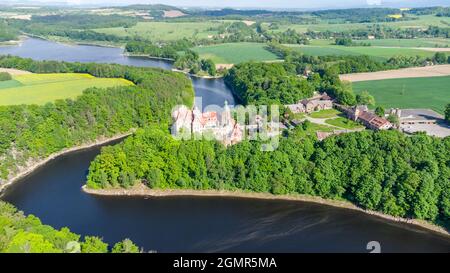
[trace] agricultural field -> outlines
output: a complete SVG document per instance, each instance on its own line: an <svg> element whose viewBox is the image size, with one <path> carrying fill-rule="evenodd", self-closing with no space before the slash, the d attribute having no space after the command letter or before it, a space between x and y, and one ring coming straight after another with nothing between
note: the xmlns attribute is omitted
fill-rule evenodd
<svg viewBox="0 0 450 273"><path fill-rule="evenodd" d="M376 104L388 108L401 108L405 109L412 108L429 108L439 113L443 113L446 104L450 102L450 76L445 76L441 77L409 78L380 80L370 81L365 81L353 83L353 88L356 94L366 90L375 97Z"/></svg>
<svg viewBox="0 0 450 273"><path fill-rule="evenodd" d="M431 25L441 27L448 27L450 24L450 17L439 17L432 15L424 15L418 16L416 20L400 21L391 22L371 23L343 23L337 24L333 23L329 23L326 21L320 22L317 24L284 24L279 27L275 32L281 32L285 31L289 29L293 29L298 32L303 33L309 30L316 31L326 31L339 32L344 31L364 29L375 24L388 26L388 27L405 29L406 28L417 28L426 29Z"/></svg>
<svg viewBox="0 0 450 273"><path fill-rule="evenodd" d="M0 105L38 104L40 105L60 99L75 98L81 94L83 90L92 87L104 88L117 86L132 85L133 83L124 79L99 78L86 74L80 74L68 73L66 74L30 74L13 76L12 80L0 82Z"/></svg>
<svg viewBox="0 0 450 273"><path fill-rule="evenodd" d="M419 38L415 39L377 39L369 40L371 39L359 40L352 40L356 43L369 43L373 46L380 47L398 47L415 48L419 47L430 48L443 48L450 47L450 39L442 38ZM336 39L315 39L310 41L310 45L317 46L326 46L333 45Z"/></svg>
<svg viewBox="0 0 450 273"><path fill-rule="evenodd" d="M346 74L341 74L340 79L344 81L357 82L365 81L384 80L388 79L415 78L433 77L444 76L450 76L450 65L432 65L434 66L414 67L392 70L388 70L373 72L369 72Z"/></svg>
<svg viewBox="0 0 450 273"><path fill-rule="evenodd" d="M132 37L138 36L153 41L171 41L186 38L206 39L211 35L216 35L219 33L215 29L225 24L223 21L208 21L206 22L140 22L135 26L128 28L119 27L117 28L113 28L93 29L96 31L101 33L110 34L123 37L127 36Z"/></svg>
<svg viewBox="0 0 450 273"><path fill-rule="evenodd" d="M217 64L235 64L247 61L274 61L279 59L279 57L266 49L266 45L261 43L232 43L228 44L222 44L210 46L198 47L192 49L199 54L201 59L209 59L213 60Z"/></svg>
<svg viewBox="0 0 450 273"><path fill-rule="evenodd" d="M306 55L318 56L335 55L339 56L352 55L367 55L381 61L386 60L394 56L412 56L431 57L436 53L429 51L420 49L410 48L399 48L377 47L357 46L353 46L345 47L347 46L325 45L321 46L307 45L285 45Z"/></svg>
<svg viewBox="0 0 450 273"><path fill-rule="evenodd" d="M386 39L364 40L354 40L357 42L369 43L373 46L396 47L413 47L436 48L443 48L450 47L450 39L440 38L420 38L416 39Z"/></svg>

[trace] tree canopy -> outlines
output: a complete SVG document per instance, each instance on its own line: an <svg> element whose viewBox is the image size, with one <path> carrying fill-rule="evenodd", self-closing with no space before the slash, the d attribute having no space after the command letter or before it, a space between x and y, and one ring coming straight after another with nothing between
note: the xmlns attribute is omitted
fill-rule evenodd
<svg viewBox="0 0 450 273"><path fill-rule="evenodd" d="M103 149L101 154L92 162L86 184L91 188L130 187L141 181L151 188L168 189L192 189L241 190L279 194L309 194L334 199L344 199L364 208L379 211L390 215L423 219L449 226L450 212L450 170L449 166L450 150L450 138L440 139L421 134L408 136L396 131L367 131L351 133L330 137L320 142L306 129L300 127L292 131L286 132L287 136L282 138L278 149L273 152L261 152L261 143L254 141L245 141L227 148L214 141L177 141L168 134L156 128L141 130L121 144Z"/></svg>
<svg viewBox="0 0 450 273"><path fill-rule="evenodd" d="M44 225L38 218L32 215L25 216L23 213L10 204L0 201L0 253L4 252L9 253L105 253L110 251L108 244L104 242L99 237L87 236L82 241L80 235L74 233L65 227L57 230L48 225ZM114 253L135 253L140 252L136 245L128 239L114 245L111 250Z"/></svg>
<svg viewBox="0 0 450 273"><path fill-rule="evenodd" d="M263 104L267 105L274 104L292 104L296 103L300 100L306 98L311 97L315 91L313 85L303 78L298 76L293 65L280 63L260 63L250 62L237 65L229 71L225 78L226 84L231 87L233 91L244 104L255 104L259 105Z"/></svg>
<svg viewBox="0 0 450 273"><path fill-rule="evenodd" d="M102 137L109 137L129 131L133 128L145 127L152 123L167 124L171 123L171 110L177 104L192 105L194 93L191 83L188 78L184 75L159 69L130 67L115 65L48 62L41 62L14 57L0 57L0 67L7 67L31 71L36 73L63 72L87 73L100 77L124 78L134 82L136 86L110 88L106 89L91 88L84 91L82 95L75 99L60 100L40 106L34 105L0 106L0 173L0 183L16 172L20 166L24 166L31 159L43 158L61 150L94 141Z"/></svg>

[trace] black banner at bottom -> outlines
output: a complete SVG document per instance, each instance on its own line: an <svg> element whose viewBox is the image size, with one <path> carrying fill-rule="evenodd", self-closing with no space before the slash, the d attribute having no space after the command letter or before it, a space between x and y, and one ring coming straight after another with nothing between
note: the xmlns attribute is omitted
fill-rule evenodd
<svg viewBox="0 0 450 273"><path fill-rule="evenodd" d="M44 263L46 268L50 269L49 265L60 272L68 268L72 270L84 270L88 267L90 272L95 268L103 269L107 267L112 268L116 271L133 272L130 270L138 270L142 272L270 272L309 272L312 267L320 271L332 271L345 269L347 271L376 271L384 272L388 267L390 271L397 268L403 272L411 268L417 270L423 264L428 266L432 264L441 264L449 258L450 254L409 254L285 254L248 254L123 254L57 254L53 255L41 254L0 254L0 263L24 266L30 265L34 268Z"/></svg>

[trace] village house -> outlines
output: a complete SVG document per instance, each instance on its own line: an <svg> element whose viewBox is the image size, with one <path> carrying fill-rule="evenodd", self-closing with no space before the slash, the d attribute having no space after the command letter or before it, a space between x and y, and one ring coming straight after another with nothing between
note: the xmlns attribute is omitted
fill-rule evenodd
<svg viewBox="0 0 450 273"><path fill-rule="evenodd" d="M286 105L287 109L288 107L294 114L297 113L311 113L317 111L329 109L333 109L333 102L331 98L325 93L314 96L314 97L311 98L302 100L297 103L298 104Z"/></svg>

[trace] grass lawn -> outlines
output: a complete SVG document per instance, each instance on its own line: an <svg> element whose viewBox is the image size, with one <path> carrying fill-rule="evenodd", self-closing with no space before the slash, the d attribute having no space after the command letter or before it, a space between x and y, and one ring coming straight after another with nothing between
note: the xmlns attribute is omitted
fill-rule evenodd
<svg viewBox="0 0 450 273"><path fill-rule="evenodd" d="M292 119L297 119L299 120L305 118L305 113L293 113L292 115Z"/></svg>
<svg viewBox="0 0 450 273"><path fill-rule="evenodd" d="M419 49L403 48L389 48L375 47L353 46L348 47L344 46L328 45L319 46L309 45L306 46L302 45L286 45L306 55L318 56L335 55L339 56L348 55L367 55L379 60L383 61L388 59L394 56L414 56L431 57L436 53L428 51Z"/></svg>
<svg viewBox="0 0 450 273"><path fill-rule="evenodd" d="M226 44L222 44L210 46L201 47L197 47L192 50L196 51L199 54L201 58L208 59L212 59L215 63L226 64L235 64L251 60L256 61L270 61L277 60L280 58L274 54L266 49L266 45L261 43L228 43Z"/></svg>
<svg viewBox="0 0 450 273"><path fill-rule="evenodd" d="M58 99L75 98L83 93L82 91L91 87L97 87L102 88L127 85L133 85L133 83L124 79L97 78L87 74L77 74L73 73L59 74L31 74L15 76L13 80L0 83L0 105L38 104L43 104L54 101Z"/></svg>
<svg viewBox="0 0 450 273"><path fill-rule="evenodd" d="M311 122L308 123L307 131L311 133L315 133L319 131L324 132L332 132L336 129L335 128L328 126Z"/></svg>
<svg viewBox="0 0 450 273"><path fill-rule="evenodd" d="M316 112L311 113L309 116L313 118L330 118L335 117L339 114L341 113L341 112L335 109L325 109L327 110L323 110Z"/></svg>
<svg viewBox="0 0 450 273"><path fill-rule="evenodd" d="M220 21L204 21L202 22L140 22L135 26L128 28L119 27L117 28L112 28L94 29L94 31L121 36L128 36L132 37L137 36L154 41L165 41L176 40L184 38L193 38L206 39L210 35L218 35L217 31L210 29L212 28L216 28L227 23Z"/></svg>
<svg viewBox="0 0 450 273"><path fill-rule="evenodd" d="M343 117L336 117L338 118L329 119L325 121L325 123L338 127L345 129L355 129L364 127L362 125L358 123Z"/></svg>
<svg viewBox="0 0 450 273"><path fill-rule="evenodd" d="M444 77L408 78L406 79L393 79L370 81L357 82L353 83L353 88L356 94L365 90L375 97L376 104L388 108L395 107L407 109L408 108L428 108L443 114L446 103L450 103L450 76L446 76Z"/></svg>

